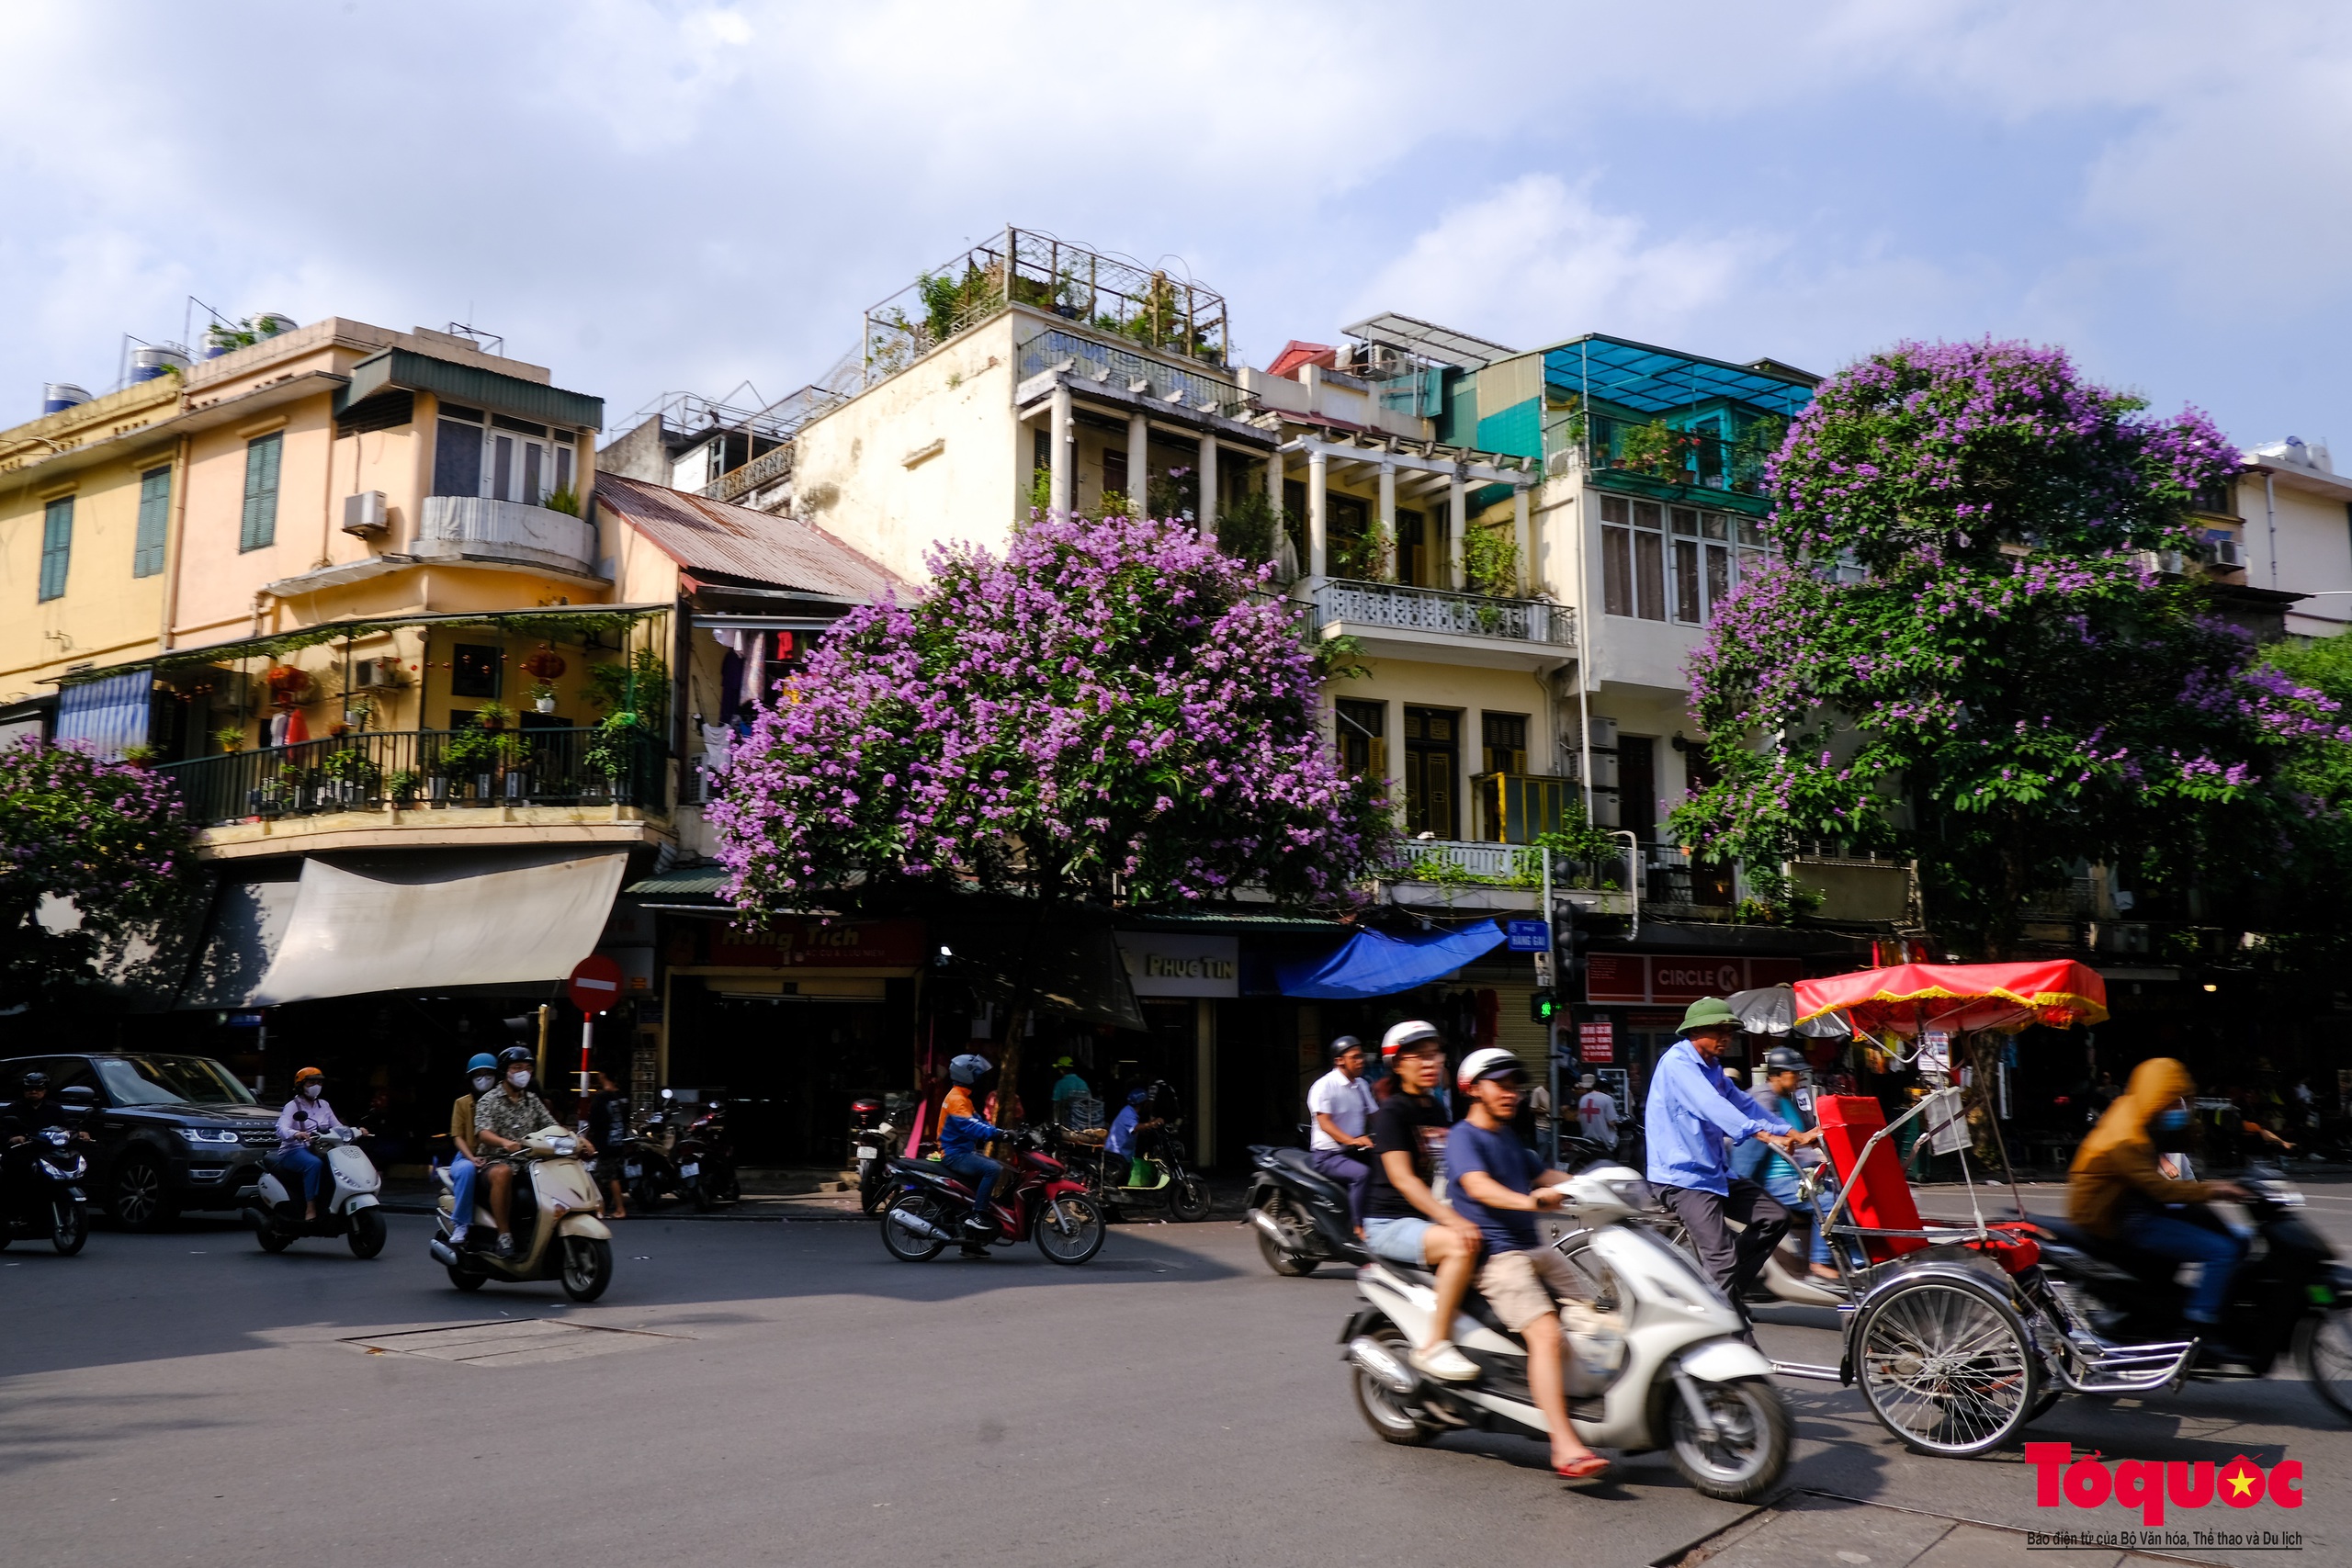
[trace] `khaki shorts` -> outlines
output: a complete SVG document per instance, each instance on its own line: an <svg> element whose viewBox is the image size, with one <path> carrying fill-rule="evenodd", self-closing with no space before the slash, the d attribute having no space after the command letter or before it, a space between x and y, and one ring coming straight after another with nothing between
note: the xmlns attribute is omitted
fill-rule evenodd
<svg viewBox="0 0 2352 1568"><path fill-rule="evenodd" d="M1532 1251L1509 1251L1490 1255L1478 1271L1475 1284L1503 1323L1516 1334L1554 1311L1555 1299L1579 1297L1589 1283L1557 1251L1545 1246Z"/></svg>

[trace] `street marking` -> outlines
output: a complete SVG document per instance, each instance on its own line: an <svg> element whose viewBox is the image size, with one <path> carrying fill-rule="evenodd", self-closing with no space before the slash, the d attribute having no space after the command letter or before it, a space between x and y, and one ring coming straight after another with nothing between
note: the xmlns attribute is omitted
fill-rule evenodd
<svg viewBox="0 0 2352 1568"><path fill-rule="evenodd" d="M552 1320L512 1319L357 1337L341 1341L368 1355L398 1354L476 1366L517 1366L579 1359L684 1341L692 1337Z"/></svg>

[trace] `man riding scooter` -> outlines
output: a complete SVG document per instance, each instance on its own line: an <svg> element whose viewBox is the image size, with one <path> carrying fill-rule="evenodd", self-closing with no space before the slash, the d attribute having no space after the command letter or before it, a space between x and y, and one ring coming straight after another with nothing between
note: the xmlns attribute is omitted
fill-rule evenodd
<svg viewBox="0 0 2352 1568"><path fill-rule="evenodd" d="M6 1145L6 1169L13 1176L15 1168L31 1156L28 1145L32 1138L42 1129L52 1126L75 1126L61 1103L48 1094L48 1076L37 1070L24 1073L19 1085L21 1098L0 1108L0 1145ZM93 1141L88 1132L75 1128L73 1136L74 1142L88 1143Z"/></svg>
<svg viewBox="0 0 2352 1568"><path fill-rule="evenodd" d="M2232 1278L2250 1249L2246 1239L2204 1207L2214 1199L2243 1200L2248 1192L2234 1183L2171 1179L2159 1170L2159 1154L2187 1146L2197 1088L2183 1064L2171 1058L2152 1058L2135 1066L2124 1093L2111 1104L2076 1152L2069 1174L2069 1219L2082 1230L2174 1262L2199 1263L2199 1280L2183 1310L2208 1361L2241 1363L2248 1359L2219 1339L2218 1329Z"/></svg>
<svg viewBox="0 0 2352 1568"><path fill-rule="evenodd" d="M565 1130L532 1089L534 1053L519 1045L507 1048L497 1058L503 1080L476 1102L474 1132L478 1153L493 1156L483 1166L482 1178L489 1185L490 1206L497 1232L495 1250L500 1258L513 1258L515 1250L511 1225L512 1191L515 1172L513 1159L531 1135L545 1129ZM582 1156L593 1156L596 1151L587 1138L581 1134L578 1150Z"/></svg>
<svg viewBox="0 0 2352 1568"><path fill-rule="evenodd" d="M981 1152L989 1142L1010 1135L974 1113L973 1090L995 1068L983 1055L965 1053L949 1061L949 1076L953 1088L943 1104L939 1138L942 1165L974 1190L974 1207L964 1222L963 1252L967 1256L985 1255L987 1243L997 1234L989 1205L1003 1167Z"/></svg>

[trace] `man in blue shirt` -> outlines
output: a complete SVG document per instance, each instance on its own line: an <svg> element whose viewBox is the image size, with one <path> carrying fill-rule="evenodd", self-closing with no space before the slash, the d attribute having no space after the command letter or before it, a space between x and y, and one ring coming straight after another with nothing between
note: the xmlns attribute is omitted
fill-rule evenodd
<svg viewBox="0 0 2352 1568"><path fill-rule="evenodd" d="M1650 1085L1645 1120L1647 1146L1647 1179L1683 1224L1705 1271L1744 1318L1743 1294L1789 1226L1789 1212L1760 1187L1729 1172L1725 1146L1757 1136L1784 1155L1791 1147L1817 1141L1818 1131L1794 1133L1727 1079L1719 1062L1723 1052L1739 1032L1737 1018L1722 998L1705 998L1690 1005L1681 1024L1681 1037L1659 1059ZM1725 1222L1727 1216L1746 1226L1735 1245Z"/></svg>
<svg viewBox="0 0 2352 1568"><path fill-rule="evenodd" d="M1543 1243L1534 1216L1559 1208L1567 1173L1545 1168L1546 1162L1520 1141L1510 1126L1529 1083L1525 1069L1509 1051L1488 1047L1473 1052L1459 1068L1460 1089L1472 1103L1470 1112L1448 1135L1446 1147L1453 1203L1478 1226L1487 1254L1476 1278L1477 1288L1504 1324L1523 1339L1528 1349L1528 1382L1532 1400L1546 1418L1555 1472L1568 1480L1592 1479L1605 1472L1609 1464L1581 1441L1569 1420L1565 1396L1562 1335L1554 1302L1581 1294L1585 1283L1561 1254Z"/></svg>

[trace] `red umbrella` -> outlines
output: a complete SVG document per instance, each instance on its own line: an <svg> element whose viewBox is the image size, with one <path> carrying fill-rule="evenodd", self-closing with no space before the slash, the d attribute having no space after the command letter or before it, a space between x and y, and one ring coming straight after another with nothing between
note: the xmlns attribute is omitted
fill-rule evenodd
<svg viewBox="0 0 2352 1568"><path fill-rule="evenodd" d="M2104 982L2098 973L2073 960L2053 960L2025 963L1963 964L1912 964L1795 982L1796 1024L1834 1012L1845 1012L1858 1032L1882 1036L1890 1032L1905 1036L1936 1029L1955 1034L1985 1029L2011 1034L2036 1023L2060 1028L2101 1022L2109 1017Z"/></svg>

